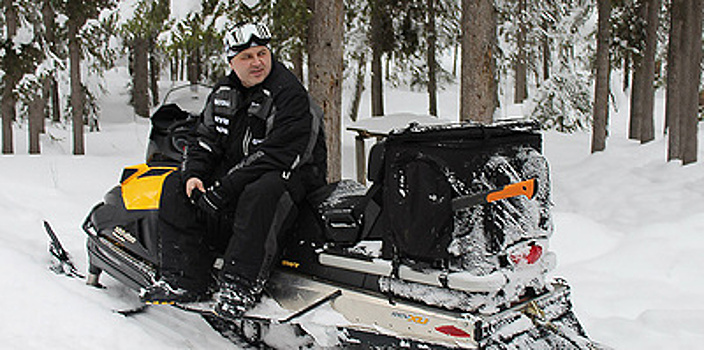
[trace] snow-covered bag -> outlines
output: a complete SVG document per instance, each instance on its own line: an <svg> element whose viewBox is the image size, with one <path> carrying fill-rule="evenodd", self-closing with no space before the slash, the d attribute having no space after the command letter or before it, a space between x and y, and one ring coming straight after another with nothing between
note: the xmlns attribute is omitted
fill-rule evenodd
<svg viewBox="0 0 704 350"><path fill-rule="evenodd" d="M391 133L384 143L383 208L385 259L394 260L416 268L468 273L473 276L504 275L507 280L500 292L459 308L470 309L481 307L492 309L516 300L530 287L536 290L548 288L545 275L555 264L554 254L548 252L548 242L553 230L551 211L549 166L542 153L542 137L536 124L528 122L488 125L464 124L437 126L412 126ZM505 186L529 180L535 180L534 195L530 198L521 195L454 209L452 203L458 198L496 191ZM385 287L398 294L417 294L419 291L403 291L405 287L391 280ZM463 296L460 304L476 298Z"/></svg>

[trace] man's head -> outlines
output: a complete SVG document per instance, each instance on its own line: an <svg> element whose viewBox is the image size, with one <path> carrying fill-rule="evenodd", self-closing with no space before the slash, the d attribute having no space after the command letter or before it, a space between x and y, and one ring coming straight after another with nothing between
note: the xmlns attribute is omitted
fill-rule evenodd
<svg viewBox="0 0 704 350"><path fill-rule="evenodd" d="M227 32L225 36L225 46L228 59L230 66L235 72L245 87L251 87L260 83L271 73L272 61L271 52L266 45L269 41L271 36L267 27L262 24L248 24L239 24Z"/></svg>

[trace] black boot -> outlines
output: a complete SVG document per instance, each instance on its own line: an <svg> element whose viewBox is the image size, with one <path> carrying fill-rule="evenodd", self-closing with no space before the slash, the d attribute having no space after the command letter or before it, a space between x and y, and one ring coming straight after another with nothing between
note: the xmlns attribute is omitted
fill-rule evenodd
<svg viewBox="0 0 704 350"><path fill-rule="evenodd" d="M219 282L219 289L214 298L216 302L214 310L217 315L226 318L239 318L247 311L253 307L259 300L261 294L262 288L259 283L252 283L240 278L228 279Z"/></svg>
<svg viewBox="0 0 704 350"><path fill-rule="evenodd" d="M201 291L194 291L182 288L162 278L151 286L141 289L140 294L140 301L150 304L166 304L183 303L203 301L208 299L208 295L207 292Z"/></svg>

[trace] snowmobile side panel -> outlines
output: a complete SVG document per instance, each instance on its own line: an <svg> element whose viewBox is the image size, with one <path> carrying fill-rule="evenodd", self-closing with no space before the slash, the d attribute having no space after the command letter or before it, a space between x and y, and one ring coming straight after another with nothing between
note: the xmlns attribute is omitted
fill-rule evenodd
<svg viewBox="0 0 704 350"><path fill-rule="evenodd" d="M87 247L89 262L92 270L96 268L106 272L113 277L131 288L138 290L153 283L156 276L156 272L154 268L130 256L112 243L105 240L105 238L89 235L87 242Z"/></svg>
<svg viewBox="0 0 704 350"><path fill-rule="evenodd" d="M517 348L602 349L589 339L573 313L569 285L560 281L553 282L549 291L537 296L527 297L510 308L491 314L453 312L437 308L427 307L397 299L392 302L383 294L339 286L314 280L299 274L279 271L274 274L267 290L280 306L292 312L304 309L312 303L339 290L342 294L330 302L331 308L345 318L332 326L344 331L343 342L346 348L354 344L378 347L399 347L415 349L498 349ZM305 322L311 322L304 318L299 321L305 330Z"/></svg>
<svg viewBox="0 0 704 350"><path fill-rule="evenodd" d="M86 234L98 237L105 237L125 251L143 261L153 262L157 261L158 239L156 232L157 210L127 210L122 200L121 187L117 185L106 194L105 202L100 203L91 210L83 225L83 229Z"/></svg>
<svg viewBox="0 0 704 350"><path fill-rule="evenodd" d="M130 175L122 181L122 195L125 206L127 210L151 210L158 209L161 196L162 185L166 176L176 170L176 167L152 166L144 164L141 164L125 168L125 172L129 171Z"/></svg>
<svg viewBox="0 0 704 350"><path fill-rule="evenodd" d="M343 316L346 321L335 325L360 335L365 333L398 339L410 339L451 348L459 347L473 349L477 345L473 338L474 322L463 314L427 307L398 300L391 302L383 294L336 286L332 284L316 281L298 274L278 271L272 276L267 289L272 296L283 308L293 311L301 310L316 301L341 289L343 294L331 301L332 308ZM449 328L461 330L461 332L451 333L444 331Z"/></svg>

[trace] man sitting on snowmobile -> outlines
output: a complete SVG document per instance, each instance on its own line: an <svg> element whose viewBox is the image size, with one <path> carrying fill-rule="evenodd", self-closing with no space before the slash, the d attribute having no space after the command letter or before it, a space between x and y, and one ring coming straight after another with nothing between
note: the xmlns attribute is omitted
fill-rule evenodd
<svg viewBox="0 0 704 350"><path fill-rule="evenodd" d="M232 71L216 85L208 98L194 136L185 151L181 169L166 179L162 193L158 225L161 238L161 278L157 283L143 290L140 296L146 303L171 303L203 300L208 297L211 278L210 272L214 260L204 239L212 227L230 237L223 257L224 265L216 277L218 289L214 296L216 313L228 317L238 317L257 301L274 265L282 235L289 227L296 212L295 205L304 199L307 193L326 183L326 149L322 126L322 112L310 99L306 90L294 75L273 57L269 47L270 33L264 24L237 24L224 36L227 58Z"/></svg>

